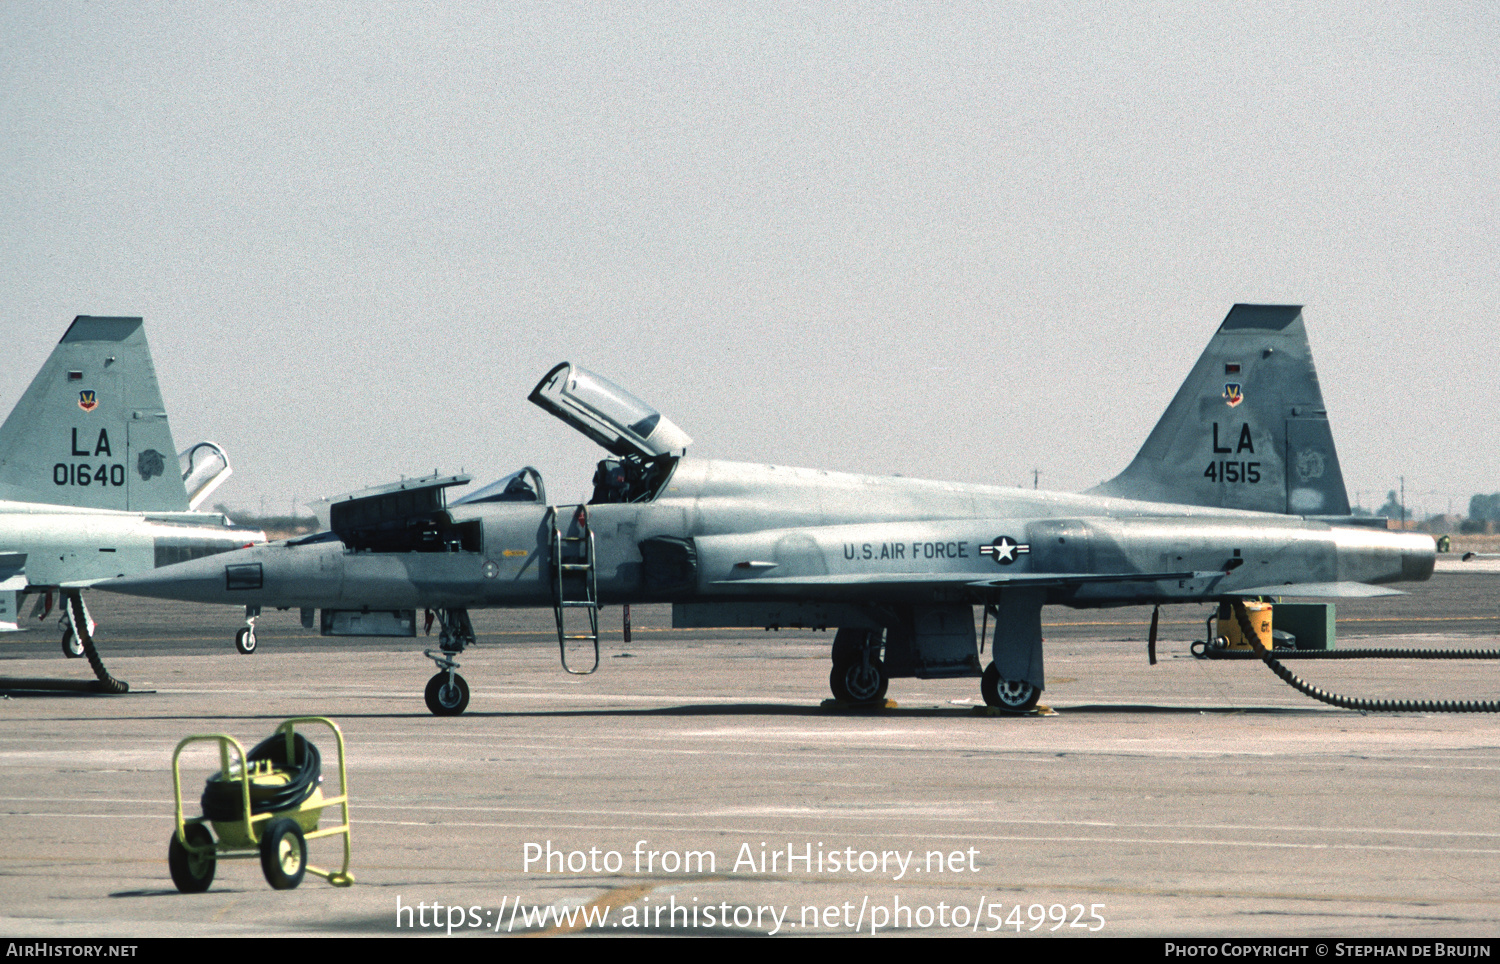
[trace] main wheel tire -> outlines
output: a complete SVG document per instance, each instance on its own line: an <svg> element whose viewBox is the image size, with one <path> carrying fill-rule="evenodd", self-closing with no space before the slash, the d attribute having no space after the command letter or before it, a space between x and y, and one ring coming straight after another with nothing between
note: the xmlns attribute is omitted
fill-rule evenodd
<svg viewBox="0 0 1500 964"><path fill-rule="evenodd" d="M299 825L291 818L279 818L269 821L265 828L260 847L261 863L264 875L272 888L279 890L294 889L300 884L306 872L307 856L305 837Z"/></svg>
<svg viewBox="0 0 1500 964"><path fill-rule="evenodd" d="M61 649L64 656L68 658L80 658L84 656L85 652L82 642L69 626L63 633L61 640Z"/></svg>
<svg viewBox="0 0 1500 964"><path fill-rule="evenodd" d="M1011 712L1024 713L1034 709L1039 699L1041 691L1035 685L1022 681L1011 681L1001 679L997 665L992 662L982 675L981 684L981 691L986 704Z"/></svg>
<svg viewBox="0 0 1500 964"><path fill-rule="evenodd" d="M200 824L191 824L184 829L186 837L191 846L211 848L207 854L195 853L183 845L174 831L170 838L168 860L172 879L178 890L184 893L198 893L206 891L211 885L216 870L216 855L212 850L214 843L212 836L207 829Z"/></svg>
<svg viewBox="0 0 1500 964"><path fill-rule="evenodd" d="M450 684L448 672L440 671L429 680L425 690L425 701L430 711L436 716L455 716L463 713L469 703L470 693L467 681L460 675L454 673Z"/></svg>
<svg viewBox="0 0 1500 964"><path fill-rule="evenodd" d="M247 628L242 628L236 633L235 640L235 647L239 653L247 655L254 653L257 646L257 640L254 632Z"/></svg>
<svg viewBox="0 0 1500 964"><path fill-rule="evenodd" d="M852 660L842 660L834 664L830 677L830 687L835 698L844 703L861 706L875 705L883 702L890 681L882 661L872 657L867 665L862 659L856 658Z"/></svg>

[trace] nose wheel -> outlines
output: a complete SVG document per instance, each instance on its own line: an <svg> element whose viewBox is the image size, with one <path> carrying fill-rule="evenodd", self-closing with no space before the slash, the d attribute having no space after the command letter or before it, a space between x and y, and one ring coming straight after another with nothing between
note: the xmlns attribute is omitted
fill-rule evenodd
<svg viewBox="0 0 1500 964"><path fill-rule="evenodd" d="M430 711L436 716L455 716L463 713L469 703L470 693L466 680L460 675L454 672L440 671L429 680L425 690L425 701Z"/></svg>
<svg viewBox="0 0 1500 964"><path fill-rule="evenodd" d="M247 655L254 653L257 646L257 641L255 631L255 623L261 611L260 606L245 606L246 626L238 631L235 636L235 648L240 654Z"/></svg>
<svg viewBox="0 0 1500 964"><path fill-rule="evenodd" d="M65 593L63 612L60 622L61 633L61 651L66 658L80 658L86 655L83 635L91 635L95 627L80 594L74 593ZM76 628L80 625L84 627L81 632Z"/></svg>

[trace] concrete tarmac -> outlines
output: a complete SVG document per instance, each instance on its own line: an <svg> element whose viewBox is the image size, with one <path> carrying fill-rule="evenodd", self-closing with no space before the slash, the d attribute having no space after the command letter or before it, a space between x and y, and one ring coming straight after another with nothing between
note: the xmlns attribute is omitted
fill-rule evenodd
<svg viewBox="0 0 1500 964"><path fill-rule="evenodd" d="M1160 664L1148 666L1143 641L1150 610L1046 611L1049 717L978 716L978 680L893 680L894 709L871 713L826 709L829 633L671 630L665 607L638 607L631 644L620 642L618 609L606 611L607 644L598 674L577 678L560 672L550 613L476 613L480 644L461 658L474 698L461 718L432 718L421 697L433 666L419 654L424 640L325 640L299 628L295 613L266 614L254 656L233 652L233 611L90 595L106 663L133 691L117 697L11 692L0 705L0 936L35 937L434 935L604 934L1297 936L1447 938L1500 936L1500 716L1346 712L1306 699L1255 663L1202 662L1187 655L1209 607L1178 607L1164 613ZM333 716L347 735L356 886L338 890L310 876L297 891L271 891L256 860L220 862L208 893L178 894L165 863L173 810L170 755L182 736L217 731L258 743L286 716ZM1340 606L1340 646L1500 648L1500 580L1441 575L1408 596ZM1357 696L1415 699L1500 699L1500 662L1393 660L1292 664L1322 689ZM63 661L50 620L44 629L0 637L0 677L91 677L83 660ZM190 751L184 777L191 816L213 755ZM337 784L332 739L308 730L323 753L326 788ZM337 842L312 841L312 864L338 865Z"/></svg>

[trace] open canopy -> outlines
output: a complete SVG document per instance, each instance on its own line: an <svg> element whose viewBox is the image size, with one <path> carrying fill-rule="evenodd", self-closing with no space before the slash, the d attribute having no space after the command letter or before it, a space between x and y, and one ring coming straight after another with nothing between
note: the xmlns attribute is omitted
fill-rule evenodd
<svg viewBox="0 0 1500 964"><path fill-rule="evenodd" d="M656 410L607 379L565 361L551 369L531 392L529 400L586 435L615 455L622 456L636 455L648 459L684 451L692 440L686 433Z"/></svg>

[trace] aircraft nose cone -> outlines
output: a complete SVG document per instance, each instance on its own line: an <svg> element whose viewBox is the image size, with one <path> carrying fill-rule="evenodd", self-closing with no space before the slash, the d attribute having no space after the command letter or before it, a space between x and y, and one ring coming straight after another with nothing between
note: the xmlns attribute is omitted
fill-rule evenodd
<svg viewBox="0 0 1500 964"><path fill-rule="evenodd" d="M166 566L144 573L112 579L97 584L94 588L105 591L131 595L191 602L222 603L233 603L242 601L231 597L226 582L226 566L248 561L246 555L254 550L240 550Z"/></svg>

